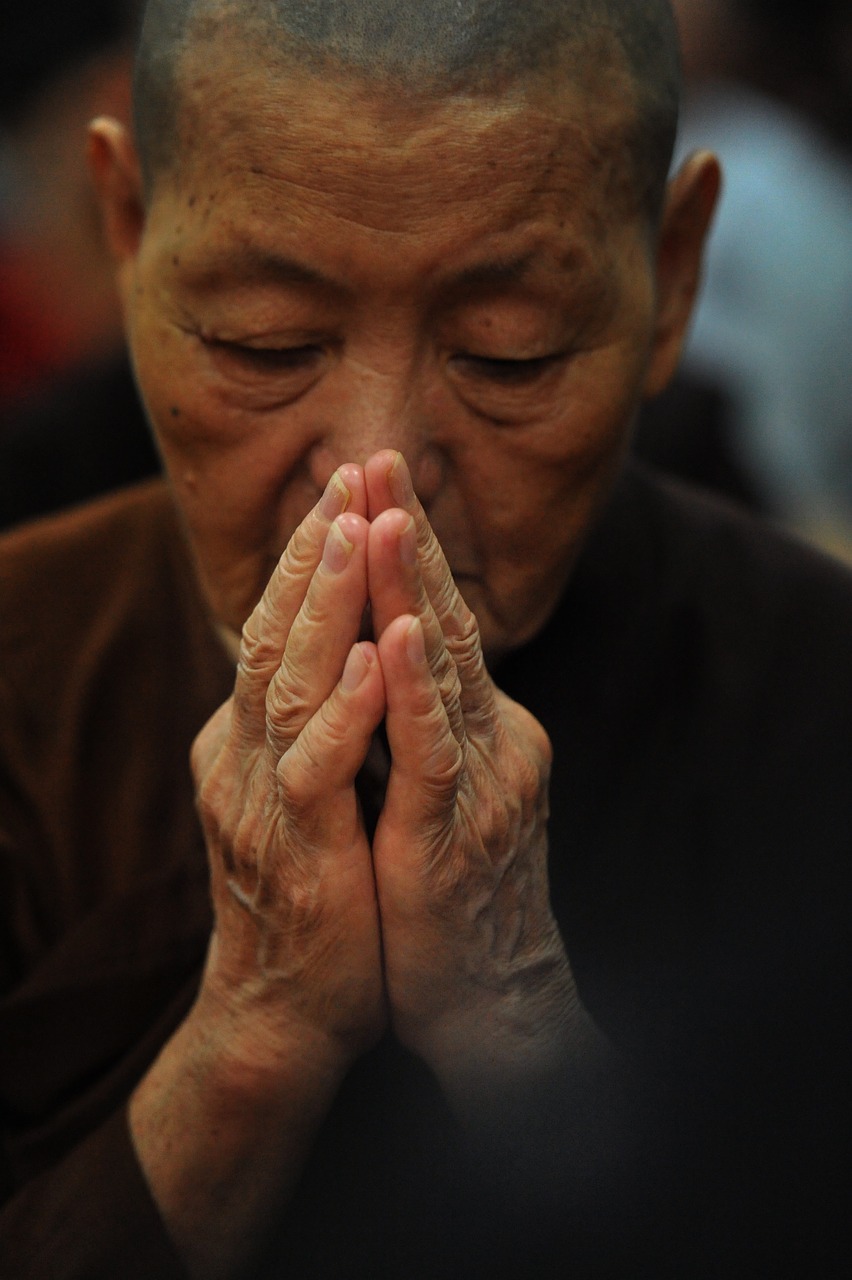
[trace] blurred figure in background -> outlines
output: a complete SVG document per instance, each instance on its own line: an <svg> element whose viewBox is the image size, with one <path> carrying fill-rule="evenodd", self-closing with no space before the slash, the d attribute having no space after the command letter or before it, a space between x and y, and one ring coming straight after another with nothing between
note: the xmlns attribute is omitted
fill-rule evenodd
<svg viewBox="0 0 852 1280"><path fill-rule="evenodd" d="M150 472L157 463L129 373L111 265L105 248L85 158L86 130L90 118L105 113L126 121L130 107L130 51L138 7L137 0L84 0L76 5L43 0L4 11L0 59L0 527L90 496Z"/></svg>
<svg viewBox="0 0 852 1280"><path fill-rule="evenodd" d="M122 339L115 291L85 164L85 129L92 116L106 110L128 118L130 0L91 0L74 6L44 0L34 4L12 6L4 18L0 57L0 118L5 180L0 218L0 397L4 404L44 386L44 380L120 349Z"/></svg>
<svg viewBox="0 0 852 1280"><path fill-rule="evenodd" d="M818 65L828 83L827 32L841 19L833 3L767 5L757 0L676 0L688 85L680 132L679 156L704 146L719 152L726 184L708 254L705 287L684 359L684 374L716 386L729 403L733 428L731 439L736 461L754 485L760 505L833 551L852 556L852 416L849 369L852 358L852 166L825 126L831 123L828 104L842 98L842 75L836 74L837 94L815 92ZM805 114L803 107L820 101L823 124ZM783 87L787 102L772 96Z"/></svg>

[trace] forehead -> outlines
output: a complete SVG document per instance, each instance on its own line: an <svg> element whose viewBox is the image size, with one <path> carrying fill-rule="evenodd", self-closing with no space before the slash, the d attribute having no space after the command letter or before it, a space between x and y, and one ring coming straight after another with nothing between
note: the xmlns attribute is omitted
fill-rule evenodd
<svg viewBox="0 0 852 1280"><path fill-rule="evenodd" d="M437 201L475 202L498 189L503 199L524 195L556 202L567 191L594 190L603 200L630 189L627 139L634 119L629 84L611 67L594 87L568 82L509 83L488 93L410 91L398 84L366 80L333 64L324 71L299 67L289 60L272 63L233 54L218 40L183 62L178 115L179 161L169 178L185 188L203 178L262 186L264 181L299 184L321 203L330 206L360 197L376 206L375 214L405 223L416 214L427 218L429 194Z"/></svg>
<svg viewBox="0 0 852 1280"><path fill-rule="evenodd" d="M498 291L548 298L570 285L575 302L611 286L611 266L624 228L632 241L638 226L644 244L644 211L639 209L623 140L630 116L619 93L590 94L568 84L556 95L540 85L535 93L514 88L499 95L404 95L353 76L324 77L291 67L286 71L222 57L219 64L207 59L186 76L178 174L156 187L149 212L145 254L179 267L183 287L257 298L258 289L319 284L327 297L418 299L418 305Z"/></svg>

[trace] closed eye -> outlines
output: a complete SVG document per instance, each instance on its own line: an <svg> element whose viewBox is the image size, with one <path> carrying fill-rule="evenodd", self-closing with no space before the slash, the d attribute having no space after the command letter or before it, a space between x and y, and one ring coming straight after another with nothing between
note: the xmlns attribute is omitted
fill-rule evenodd
<svg viewBox="0 0 852 1280"><path fill-rule="evenodd" d="M505 386L522 386L535 382L551 369L563 357L561 352L545 356L523 359L495 358L466 354L456 358L466 372L471 374L475 377Z"/></svg>
<svg viewBox="0 0 852 1280"><path fill-rule="evenodd" d="M217 339L206 339L206 344L211 351L224 357L248 371L264 374L278 374L304 371L312 367L315 362L322 354L322 348L315 344L308 344L292 347L263 347Z"/></svg>

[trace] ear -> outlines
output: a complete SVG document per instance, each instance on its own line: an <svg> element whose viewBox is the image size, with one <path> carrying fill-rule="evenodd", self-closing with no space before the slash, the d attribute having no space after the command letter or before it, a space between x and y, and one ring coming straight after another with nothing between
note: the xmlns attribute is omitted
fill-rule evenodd
<svg viewBox="0 0 852 1280"><path fill-rule="evenodd" d="M657 296L655 332L644 387L645 398L652 398L665 388L677 367L701 279L703 252L721 187L721 171L716 157L707 151L690 156L669 184L658 241L656 269Z"/></svg>
<svg viewBox="0 0 852 1280"><path fill-rule="evenodd" d="M118 267L126 266L134 260L138 251L144 223L144 207L141 169L135 147L128 129L116 120L100 116L89 125L87 156L90 170L101 208L107 244Z"/></svg>

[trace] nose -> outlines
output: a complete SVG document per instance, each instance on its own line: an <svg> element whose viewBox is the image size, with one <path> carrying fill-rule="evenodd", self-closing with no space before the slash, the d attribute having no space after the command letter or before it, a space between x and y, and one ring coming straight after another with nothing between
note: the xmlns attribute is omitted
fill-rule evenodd
<svg viewBox="0 0 852 1280"><path fill-rule="evenodd" d="M336 468L347 461L363 465L370 456L382 449L398 450L406 459L418 497L427 510L440 488L444 466L441 449L435 442L435 424L431 421L428 390L423 372L413 359L389 361L381 368L344 357L336 371L323 381L322 396L316 401L317 423L316 440L311 453L311 473L320 492Z"/></svg>

